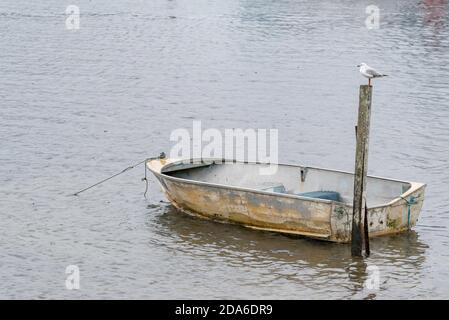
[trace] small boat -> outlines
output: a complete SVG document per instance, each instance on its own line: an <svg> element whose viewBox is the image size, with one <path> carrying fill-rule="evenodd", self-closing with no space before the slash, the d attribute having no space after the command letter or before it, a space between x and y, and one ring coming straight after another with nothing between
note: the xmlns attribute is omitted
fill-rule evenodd
<svg viewBox="0 0 449 320"><path fill-rule="evenodd" d="M254 229L297 235L335 242L345 243L351 240L354 173L299 165L287 165L279 164L275 173L270 175L261 175L260 170L267 167L267 164L209 159L180 160L162 158L147 161L146 166L157 178L168 200L178 209L189 214L217 221L238 224ZM411 229L417 222L423 203L426 184L402 181L372 176L368 176L366 201L368 208L369 237L373 237L397 233Z"/></svg>

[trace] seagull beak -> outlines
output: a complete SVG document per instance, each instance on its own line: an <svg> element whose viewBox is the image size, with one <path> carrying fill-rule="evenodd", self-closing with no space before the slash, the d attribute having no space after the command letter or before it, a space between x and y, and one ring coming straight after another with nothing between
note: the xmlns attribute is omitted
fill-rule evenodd
<svg viewBox="0 0 449 320"><path fill-rule="evenodd" d="M356 65L356 67L360 67L362 65Z"/></svg>

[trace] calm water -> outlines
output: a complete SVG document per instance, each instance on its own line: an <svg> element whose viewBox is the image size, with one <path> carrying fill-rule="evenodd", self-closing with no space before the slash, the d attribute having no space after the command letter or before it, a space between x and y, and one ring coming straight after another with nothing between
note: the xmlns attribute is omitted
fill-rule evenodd
<svg viewBox="0 0 449 320"><path fill-rule="evenodd" d="M376 1L381 10L380 30L368 30L365 26L365 7L373 1L228 0L66 1L49 0L42 2L4 0L0 2L0 298L327 298L400 298L449 298L449 97L449 1ZM180 127L192 128L192 119L202 120L203 127L226 128L279 128L279 160L353 171L354 151L354 130L359 84L365 83L354 66L362 61L379 68L391 76L375 82L369 166L370 174L428 183L423 213L415 230L407 234L372 240L372 256L363 263L351 259L348 246L293 238L204 221L181 215L167 203L152 178L147 201L144 197L143 166L75 198L67 195L170 147L169 132ZM65 30L65 7L76 3L82 12L79 31ZM74 264L80 266L81 290L65 290L65 267ZM380 272L380 290L369 290L363 287L368 265L378 265Z"/></svg>

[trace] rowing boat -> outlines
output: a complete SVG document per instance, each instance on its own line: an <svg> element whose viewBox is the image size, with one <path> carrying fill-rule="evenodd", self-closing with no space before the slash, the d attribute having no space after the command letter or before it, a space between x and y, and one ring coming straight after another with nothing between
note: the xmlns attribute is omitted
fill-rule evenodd
<svg viewBox="0 0 449 320"><path fill-rule="evenodd" d="M164 158L146 161L146 166L156 177L169 201L178 209L189 214L221 222L235 223L253 229L297 235L335 242L345 243L351 241L352 213L354 174L349 172L297 165L278 165L274 174L260 174L261 170L266 169L268 164L233 161L229 162L213 159L197 159L185 160ZM409 230L416 225L423 204L425 187L424 183L402 181L372 176L367 176L366 202L368 209L368 220L369 236L373 237L397 233Z"/></svg>

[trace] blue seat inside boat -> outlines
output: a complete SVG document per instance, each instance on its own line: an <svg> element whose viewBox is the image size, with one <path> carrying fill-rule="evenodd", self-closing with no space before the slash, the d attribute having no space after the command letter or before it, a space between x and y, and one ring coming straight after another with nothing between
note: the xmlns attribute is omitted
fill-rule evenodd
<svg viewBox="0 0 449 320"><path fill-rule="evenodd" d="M312 192L298 193L295 195L306 197L316 198L329 200L341 202L341 198L339 193L334 191L314 191Z"/></svg>

